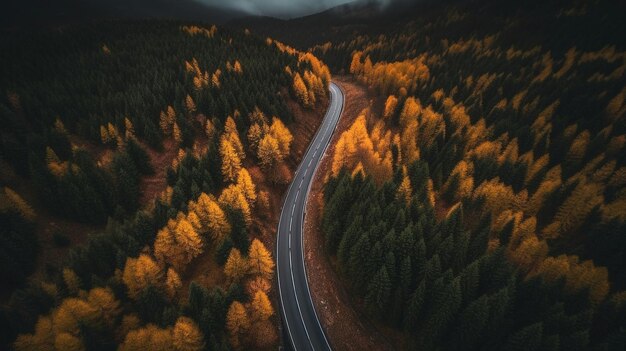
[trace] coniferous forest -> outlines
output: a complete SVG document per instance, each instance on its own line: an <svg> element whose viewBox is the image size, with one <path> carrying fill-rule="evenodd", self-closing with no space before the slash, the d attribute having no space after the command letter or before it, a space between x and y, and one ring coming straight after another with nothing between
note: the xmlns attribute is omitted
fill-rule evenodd
<svg viewBox="0 0 626 351"><path fill-rule="evenodd" d="M626 59L623 16L611 1L592 2L538 2L527 5L489 2L433 7L384 32L352 34L314 46L313 52L337 70L347 71L379 97L338 140L333 159L331 176L325 186L323 228L328 254L336 258L337 268L364 312L373 320L404 333L404 348L423 350L622 350L626 344L625 217L626 213L625 170Z"/></svg>
<svg viewBox="0 0 626 351"><path fill-rule="evenodd" d="M242 30L230 31L213 26L163 21L106 21L3 35L0 65L3 96L0 104L2 181L1 270L3 284L16 289L1 310L2 345L20 350L180 350L273 349L278 343L277 321L271 296L274 265L271 250L258 236L258 222L269 216L271 193L257 188L249 172L262 172L271 184L281 185L291 180L286 160L291 154L293 114L286 104L293 100L304 109L323 108L330 75L328 69L311 55ZM25 279L35 270L41 249L35 228L45 226L48 216L101 227L82 244L71 248L62 265L46 265L42 279ZM171 162L155 165L166 168L164 186L149 202L141 203L144 190L141 180L156 173L153 154L172 154ZM196 272L197 262L208 262L208 272ZM62 233L54 241L67 246L68 238Z"/></svg>

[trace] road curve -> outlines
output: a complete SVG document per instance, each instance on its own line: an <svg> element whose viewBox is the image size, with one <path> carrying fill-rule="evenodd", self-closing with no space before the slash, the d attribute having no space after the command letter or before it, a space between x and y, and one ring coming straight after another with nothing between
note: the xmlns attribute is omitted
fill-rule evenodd
<svg viewBox="0 0 626 351"><path fill-rule="evenodd" d="M307 150L295 174L285 197L278 226L276 254L276 267L281 308L281 315L285 328L285 333L289 338L291 346L295 351L314 350L331 350L330 346L316 313L308 286L304 256L303 233L303 222L308 194L312 181L320 160L329 143L343 109L344 99L343 93L336 84L330 83L330 104L322 123Z"/></svg>

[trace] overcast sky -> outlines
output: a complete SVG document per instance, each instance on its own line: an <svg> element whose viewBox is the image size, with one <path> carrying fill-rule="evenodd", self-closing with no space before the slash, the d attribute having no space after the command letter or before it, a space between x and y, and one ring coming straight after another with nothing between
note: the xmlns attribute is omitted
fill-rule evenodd
<svg viewBox="0 0 626 351"><path fill-rule="evenodd" d="M356 0L195 0L195 1L218 7L243 11L250 14L283 17L288 18L302 16L322 11L332 7L347 3L353 2ZM385 5L392 2L409 2L413 0L369 0Z"/></svg>

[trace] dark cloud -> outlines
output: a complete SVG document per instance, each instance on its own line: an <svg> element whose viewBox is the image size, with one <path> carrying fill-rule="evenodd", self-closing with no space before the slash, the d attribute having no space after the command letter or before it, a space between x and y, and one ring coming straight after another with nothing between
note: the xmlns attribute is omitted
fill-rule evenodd
<svg viewBox="0 0 626 351"><path fill-rule="evenodd" d="M427 0L5 0L0 7L0 28L39 25L58 24L87 21L94 19L109 18L168 18L204 21L218 23L225 22L235 18L250 15L270 16L284 18L292 18L316 13L337 6L348 3L361 4L377 4L380 9L397 8L404 4Z"/></svg>
<svg viewBox="0 0 626 351"><path fill-rule="evenodd" d="M275 16L280 17L294 17L322 11L329 8L350 2L355 0L263 0L194 0L214 7L230 9L244 12L251 15Z"/></svg>
<svg viewBox="0 0 626 351"><path fill-rule="evenodd" d="M193 0L214 7L228 9L244 12L251 15L273 16L276 17L289 18L301 16L319 12L333 7L349 3L373 3L377 4L382 8L387 8L393 6L397 6L410 4L418 2L420 0Z"/></svg>

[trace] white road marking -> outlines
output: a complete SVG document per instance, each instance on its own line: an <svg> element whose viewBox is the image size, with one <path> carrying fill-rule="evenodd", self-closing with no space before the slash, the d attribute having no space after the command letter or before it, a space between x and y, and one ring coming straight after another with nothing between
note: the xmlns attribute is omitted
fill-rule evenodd
<svg viewBox="0 0 626 351"><path fill-rule="evenodd" d="M343 94L334 83L330 85L331 97L331 105L322 123L326 123L324 130L317 133L314 140L317 145L305 171L301 178L300 184L297 192L293 200L293 204L290 219L288 238L289 242L289 267L291 276L292 288L300 317L300 321L304 328L311 349L315 349L312 343L308 329L303 316L296 289L292 261L291 241L293 217L295 213L295 209L302 185L313 160L319 161L326 153L323 151L317 159L315 157L320 147L325 150L329 143L333 134L327 135L330 128L336 129L342 108L343 104L343 97L340 102L337 97L342 97ZM282 295L284 287L280 279L280 269L277 268L280 300L282 305L281 311L285 321L292 346L296 351L298 350L290 326L290 321L287 315ZM302 266L304 271L305 287L308 294L308 301L312 302L312 300L306 276L306 266L304 260L304 240L301 238L301 249ZM301 205L303 207L302 216L304 219L306 202L317 168L313 166L313 172L307 185L304 196L304 200ZM327 350L330 346L315 310L315 306L312 304L313 313L325 342ZM277 235L277 247L280 247L280 230L283 216L282 209L279 224L279 235ZM289 186L285 200L289 199L294 181ZM298 176L303 164L302 162L297 168L294 180ZM277 267L278 267L279 258L278 251L276 255ZM304 221L302 219L300 231L302 235L303 231L302 226ZM306 152L311 152L310 147ZM307 157L305 154L305 161Z"/></svg>

